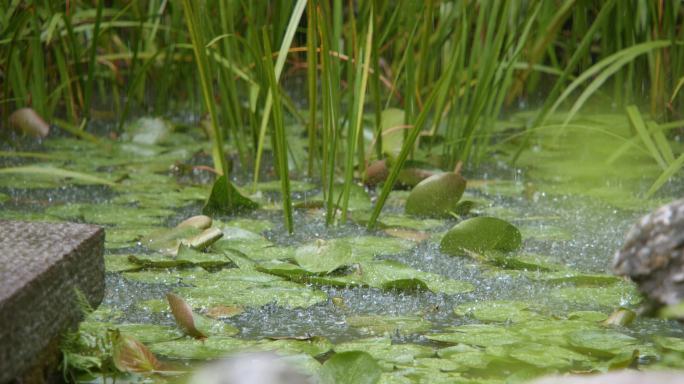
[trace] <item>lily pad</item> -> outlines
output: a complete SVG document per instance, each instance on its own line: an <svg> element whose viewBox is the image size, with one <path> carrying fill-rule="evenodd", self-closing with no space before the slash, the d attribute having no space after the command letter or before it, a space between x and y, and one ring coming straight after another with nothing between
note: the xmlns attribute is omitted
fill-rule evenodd
<svg viewBox="0 0 684 384"><path fill-rule="evenodd" d="M178 288L177 292L184 297L193 308L211 308L219 305L230 306L234 305L245 306L260 306L272 303L289 308L308 307L327 300L327 295L323 292L289 281L285 281L278 277L260 272L232 268L213 273L205 279L193 282L196 287L186 287Z"/></svg>
<svg viewBox="0 0 684 384"><path fill-rule="evenodd" d="M479 302L465 303L457 306L454 311L457 315L464 316L471 316L483 322L518 322L527 321L533 318L541 316L531 311L530 312L528 303L515 301L483 301Z"/></svg>
<svg viewBox="0 0 684 384"><path fill-rule="evenodd" d="M295 260L301 267L310 272L317 273L329 273L343 266L351 263L352 259L352 249L349 244L342 242L331 242L323 240L317 240L313 243L298 247L294 256Z"/></svg>
<svg viewBox="0 0 684 384"><path fill-rule="evenodd" d="M346 318L346 323L351 327L355 328L371 335L380 334L394 334L398 333L402 334L419 333L429 330L431 326L430 322L418 316L401 316L391 317L375 315L368 315L366 316L350 316Z"/></svg>
<svg viewBox="0 0 684 384"><path fill-rule="evenodd" d="M443 238L440 244L440 250L451 255L461 255L464 250L479 252L483 252L489 250L497 250L505 252L517 250L521 246L522 240L520 233L516 227L509 223L503 220L491 217L476 217L460 222L449 230Z"/></svg>
<svg viewBox="0 0 684 384"><path fill-rule="evenodd" d="M375 384L379 381L382 371L376 360L368 353L361 351L350 351L346 352L337 353L325 362L321 373L326 378L337 384Z"/></svg>
<svg viewBox="0 0 684 384"><path fill-rule="evenodd" d="M406 213L418 216L441 217L448 216L450 212L454 211L466 187L466 181L459 174L453 173L440 173L427 178L416 185L411 192L407 199L405 209Z"/></svg>
<svg viewBox="0 0 684 384"><path fill-rule="evenodd" d="M203 360L220 358L232 353L245 350L255 344L251 341L230 337L212 337L202 340L193 339L188 337L181 339L150 344L149 347L152 352L169 358L188 359Z"/></svg>
<svg viewBox="0 0 684 384"><path fill-rule="evenodd" d="M638 340L635 338L616 331L606 330L602 330L588 331L584 330L570 333L567 337L569 345L580 352L603 357L613 357L623 352L631 353L634 349L638 349Z"/></svg>
<svg viewBox="0 0 684 384"><path fill-rule="evenodd" d="M483 324L470 324L452 328L447 332L425 335L429 340L457 344L461 343L473 346L479 346L483 347L509 345L517 343L523 340L523 337L507 328L502 326Z"/></svg>

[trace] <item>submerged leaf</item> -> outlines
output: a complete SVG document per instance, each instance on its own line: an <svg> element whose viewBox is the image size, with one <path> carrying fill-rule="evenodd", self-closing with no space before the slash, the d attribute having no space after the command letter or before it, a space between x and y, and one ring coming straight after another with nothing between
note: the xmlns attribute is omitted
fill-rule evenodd
<svg viewBox="0 0 684 384"><path fill-rule="evenodd" d="M214 183L210 196L203 208L202 213L208 216L226 214L232 214L237 212L257 209L259 204L242 195L232 183L226 180L226 176L220 176Z"/></svg>
<svg viewBox="0 0 684 384"><path fill-rule="evenodd" d="M511 224L501 219L490 217L476 217L461 222L456 225L446 233L440 244L440 249L444 252L453 255L461 255L464 250L479 252L490 250L497 250L505 252L517 250L521 245L522 240L519 230Z"/></svg>

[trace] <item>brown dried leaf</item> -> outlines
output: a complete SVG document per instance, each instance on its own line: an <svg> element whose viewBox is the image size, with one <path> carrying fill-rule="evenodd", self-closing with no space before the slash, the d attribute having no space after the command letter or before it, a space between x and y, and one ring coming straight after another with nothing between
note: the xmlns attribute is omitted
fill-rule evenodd
<svg viewBox="0 0 684 384"><path fill-rule="evenodd" d="M192 308L187 304L183 298L173 293L169 292L166 296L172 313L177 324L183 332L192 337L198 339L203 339L207 338L207 335L197 329L194 319Z"/></svg>
<svg viewBox="0 0 684 384"><path fill-rule="evenodd" d="M113 363L118 370L124 372L149 372L160 371L162 368L161 364L150 350L142 343L133 337L122 334L117 330L112 332L113 356Z"/></svg>

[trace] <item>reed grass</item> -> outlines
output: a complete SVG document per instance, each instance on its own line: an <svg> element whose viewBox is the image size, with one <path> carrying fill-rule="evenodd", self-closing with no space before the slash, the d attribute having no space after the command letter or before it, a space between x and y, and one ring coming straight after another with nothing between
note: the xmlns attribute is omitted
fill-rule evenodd
<svg viewBox="0 0 684 384"><path fill-rule="evenodd" d="M520 146L512 161L529 148L532 139L550 116L567 108L566 127L595 98L607 98L630 118L634 136L618 148L617 154L636 146L649 153L663 171L647 194L651 195L683 166L678 146L673 146L673 128L663 128L682 119L684 74L684 10L678 2L539 0L520 2L499 0L458 2L435 0L397 3L385 0L358 2L307 0L269 2L233 1L71 1L66 3L7 1L0 8L0 111L4 126L13 109L31 106L48 121L58 121L79 137L95 140L84 132L92 110L111 107L119 118L119 131L130 116L148 108L161 115L183 105L196 114L206 110L212 125L213 154L216 169L227 175L223 138L252 172L254 184L259 181L267 139L271 140L284 201L288 195L291 170L321 182L326 204L326 222L332 225L339 210L346 221L351 184L363 179L367 163L387 157L383 150L382 111L390 107L404 110L405 124L403 145L377 200L370 225L374 224L404 162L410 158L426 159L444 170L462 162L471 170L499 148L495 143L516 140ZM539 109L524 129L504 136L493 128L499 116L515 109L518 103L531 103ZM288 156L290 130L299 124L304 128L308 157L305 165ZM298 76L305 78L305 106L291 99L290 89L283 89L283 80ZM286 228L294 228L291 211L284 205ZM260 51L268 44L277 48L278 52Z"/></svg>

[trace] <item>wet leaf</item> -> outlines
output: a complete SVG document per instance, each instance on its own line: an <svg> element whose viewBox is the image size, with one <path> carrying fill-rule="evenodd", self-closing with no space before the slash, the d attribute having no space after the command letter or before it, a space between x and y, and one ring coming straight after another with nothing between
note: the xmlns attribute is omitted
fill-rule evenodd
<svg viewBox="0 0 684 384"><path fill-rule="evenodd" d="M150 349L156 354L171 358L201 360L222 358L231 353L242 351L256 344L252 341L230 337L211 337L203 340L188 338L150 344Z"/></svg>
<svg viewBox="0 0 684 384"><path fill-rule="evenodd" d="M585 330L568 333L567 340L570 346L583 353L588 353L596 356L609 357L613 357L621 353L629 353L638 348L638 340L632 337L619 332L608 330Z"/></svg>
<svg viewBox="0 0 684 384"><path fill-rule="evenodd" d="M429 330L431 326L430 322L418 316L391 316L367 315L365 316L348 316L345 321L349 326L357 329L365 333L373 335L379 334L380 335L387 334L392 335L397 334L406 334L423 332Z"/></svg>
<svg viewBox="0 0 684 384"><path fill-rule="evenodd" d="M331 379L334 384L373 384L378 383L382 372L380 367L377 362L370 354L360 351L350 351L335 354L323 364L322 374L326 377Z"/></svg>
<svg viewBox="0 0 684 384"><path fill-rule="evenodd" d="M227 182L225 176L220 176L214 183L211 193L203 208L202 213L209 216L223 215L227 215L235 213L257 209L259 204L242 195L231 182Z"/></svg>
<svg viewBox="0 0 684 384"><path fill-rule="evenodd" d="M502 301L490 300L460 304L453 311L460 316L471 316L483 322L511 322L515 323L541 317L541 316L529 310L529 304L524 302L512 301Z"/></svg>
<svg viewBox="0 0 684 384"><path fill-rule="evenodd" d="M352 260L352 249L349 244L337 241L316 240L315 242L297 248L294 257L295 261L305 270L314 273L329 273L345 265L349 265Z"/></svg>
<svg viewBox="0 0 684 384"><path fill-rule="evenodd" d="M198 329L195 324L194 314L191 307L187 304L183 298L173 293L169 292L166 295L171 311L178 326L188 335L197 339L203 339L207 338L207 335Z"/></svg>
<svg viewBox="0 0 684 384"><path fill-rule="evenodd" d="M459 174L453 173L440 173L432 176L422 181L413 188L407 199L405 209L406 213L417 216L444 217L448 216L450 212L454 211L466 187L466 181Z"/></svg>
<svg viewBox="0 0 684 384"><path fill-rule="evenodd" d="M516 227L509 223L503 220L491 217L476 217L460 222L449 230L443 238L440 244L440 250L451 255L462 255L464 250L479 252L483 252L489 250L498 250L504 252L514 251L520 248L522 241L520 233Z"/></svg>
<svg viewBox="0 0 684 384"><path fill-rule="evenodd" d="M115 366L120 372L152 372L161 370L161 365L152 352L143 344L131 336L122 334L118 331L112 331L111 336L113 349L112 354L112 359Z"/></svg>

